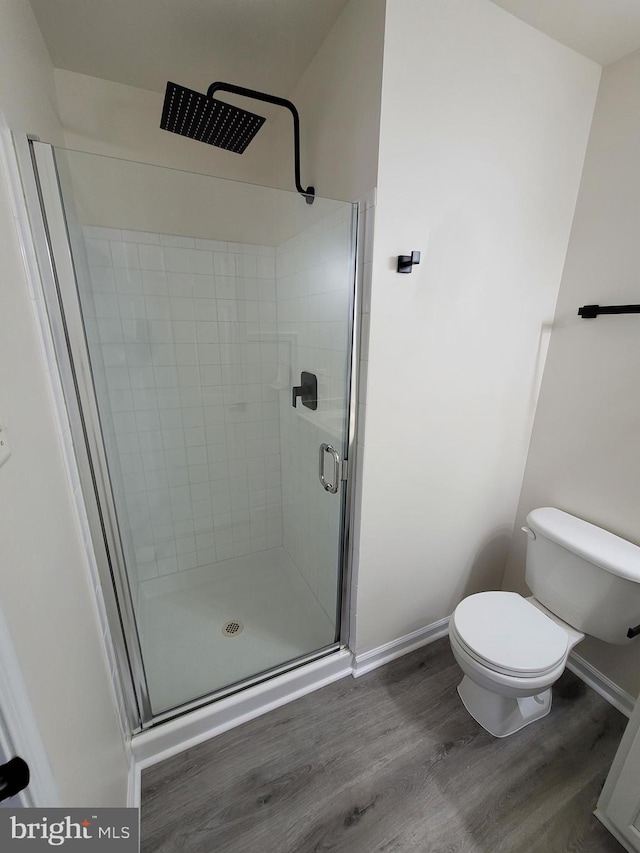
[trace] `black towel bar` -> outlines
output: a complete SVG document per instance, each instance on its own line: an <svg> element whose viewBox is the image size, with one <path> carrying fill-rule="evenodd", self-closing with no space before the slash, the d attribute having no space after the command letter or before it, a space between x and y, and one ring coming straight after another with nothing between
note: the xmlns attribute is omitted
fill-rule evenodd
<svg viewBox="0 0 640 853"><path fill-rule="evenodd" d="M640 313L640 304L633 304L629 305L616 305L612 306L586 305L579 308L578 315L585 319L595 318L600 314L621 314Z"/></svg>

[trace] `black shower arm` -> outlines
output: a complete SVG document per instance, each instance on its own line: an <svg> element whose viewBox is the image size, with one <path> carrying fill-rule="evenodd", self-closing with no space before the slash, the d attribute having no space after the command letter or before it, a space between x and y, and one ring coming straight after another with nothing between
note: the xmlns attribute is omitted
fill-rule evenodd
<svg viewBox="0 0 640 853"><path fill-rule="evenodd" d="M254 90L222 82L213 82L207 90L207 97L212 98L217 91L224 91L282 106L290 110L293 117L294 133L294 153L295 183L297 191L304 196L308 204L313 204L315 193L314 187L310 186L303 190L300 179L300 143L299 114L294 104L289 100Z"/></svg>

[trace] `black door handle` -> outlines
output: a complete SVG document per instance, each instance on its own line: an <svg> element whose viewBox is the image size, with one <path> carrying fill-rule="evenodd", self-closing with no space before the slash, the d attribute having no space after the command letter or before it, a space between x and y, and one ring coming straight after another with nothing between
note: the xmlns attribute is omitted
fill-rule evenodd
<svg viewBox="0 0 640 853"><path fill-rule="evenodd" d="M30 779L30 772L27 764L21 757L15 757L6 763L0 766L0 801L10 798L28 786Z"/></svg>

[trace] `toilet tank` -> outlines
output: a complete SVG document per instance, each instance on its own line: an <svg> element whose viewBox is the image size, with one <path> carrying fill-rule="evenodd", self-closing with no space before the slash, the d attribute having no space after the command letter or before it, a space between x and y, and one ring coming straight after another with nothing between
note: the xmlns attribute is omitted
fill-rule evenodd
<svg viewBox="0 0 640 853"><path fill-rule="evenodd" d="M532 510L527 517L528 539L526 562L526 581L534 596L544 607L578 630L607 642L617 644L627 644L632 641L628 636L629 629L640 628L640 547L596 526L555 508L546 507Z"/></svg>

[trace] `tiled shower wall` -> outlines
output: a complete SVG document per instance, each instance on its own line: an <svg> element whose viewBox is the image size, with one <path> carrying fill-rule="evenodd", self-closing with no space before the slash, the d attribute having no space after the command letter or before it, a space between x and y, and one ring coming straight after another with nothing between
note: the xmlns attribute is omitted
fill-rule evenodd
<svg viewBox="0 0 640 853"><path fill-rule="evenodd" d="M96 375L96 388L101 409L108 404L112 418L103 418L106 444L117 447L115 490L122 484L119 519L135 580L142 581L282 545L282 507L278 391L272 387L277 374L275 248L85 226L84 233L90 276L90 293L80 288L89 345Z"/></svg>
<svg viewBox="0 0 640 853"><path fill-rule="evenodd" d="M350 355L349 322L354 273L352 249L352 207L345 204L335 213L277 247L276 287L280 357L292 363L292 384L300 384L300 374L303 370L315 373L318 379L318 409L313 411L298 405L294 410L288 395L281 396L280 417L285 547L330 619L336 617L336 591L338 586L341 495L325 492L319 481L319 445L324 442L334 445L342 457L346 426L347 368ZM331 458L326 455L327 477L332 471Z"/></svg>

